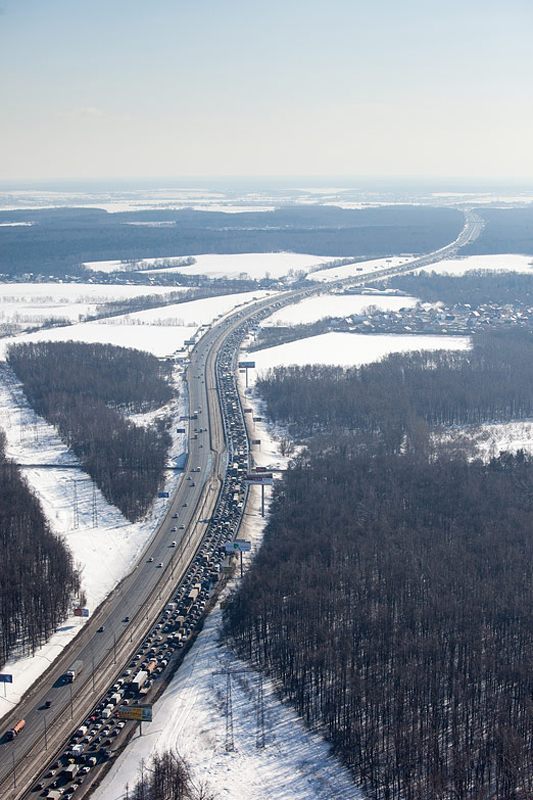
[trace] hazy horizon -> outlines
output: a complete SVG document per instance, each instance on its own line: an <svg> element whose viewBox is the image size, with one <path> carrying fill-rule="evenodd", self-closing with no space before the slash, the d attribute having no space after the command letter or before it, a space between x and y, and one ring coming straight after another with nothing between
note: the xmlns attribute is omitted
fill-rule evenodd
<svg viewBox="0 0 533 800"><path fill-rule="evenodd" d="M261 175L293 179L361 176L359 180L430 178L435 181L489 179L497 182L533 179L533 108L529 99L533 73L530 53L533 7L525 0L511 0L504 6L495 0L430 4L422 0L359 2L352 0L273 0L268 5L238 0L190 4L174 0L159 0L149 6L139 0L74 4L68 0L0 0L0 63L4 77L0 91L0 179L4 181L85 180L104 175L109 180L142 180L142 174L160 180L212 180Z"/></svg>

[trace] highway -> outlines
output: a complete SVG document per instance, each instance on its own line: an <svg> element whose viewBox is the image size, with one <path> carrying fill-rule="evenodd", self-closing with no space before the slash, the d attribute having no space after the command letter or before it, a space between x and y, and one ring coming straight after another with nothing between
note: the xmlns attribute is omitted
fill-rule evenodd
<svg viewBox="0 0 533 800"><path fill-rule="evenodd" d="M176 492L169 502L167 514L133 570L97 610L74 641L26 695L13 714L3 719L3 730L8 730L20 717L26 720L25 731L12 742L0 743L0 797L4 800L16 800L25 796L44 766L52 760L109 687L120 675L169 599L189 566L207 529L207 521L212 515L228 467L217 377L216 360L225 342L241 330L244 321L262 318L277 308L312 294L327 291L338 285L355 285L418 268L450 256L480 233L481 219L468 210L464 227L457 240L446 247L396 268L389 268L338 282L285 292L251 304L216 323L204 334L191 352L187 375L190 415L198 417L189 421L188 462ZM61 678L75 660L83 660L84 668L73 684L65 684ZM51 701L50 709L44 709L44 701Z"/></svg>

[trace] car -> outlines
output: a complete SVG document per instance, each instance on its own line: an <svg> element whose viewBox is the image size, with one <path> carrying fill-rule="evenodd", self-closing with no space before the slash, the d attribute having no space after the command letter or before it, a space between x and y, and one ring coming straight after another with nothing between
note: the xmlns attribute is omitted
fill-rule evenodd
<svg viewBox="0 0 533 800"><path fill-rule="evenodd" d="M174 548L175 546L176 548L176 542L177 541L173 540L170 545L170 547Z"/></svg>
<svg viewBox="0 0 533 800"><path fill-rule="evenodd" d="M159 562L157 566L158 568L162 568L163 566L163 562Z"/></svg>
<svg viewBox="0 0 533 800"><path fill-rule="evenodd" d="M179 526L180 530L184 530L185 529L185 525L183 524Z"/></svg>
<svg viewBox="0 0 533 800"><path fill-rule="evenodd" d="M45 785L44 782L39 782L34 786L33 791L39 791L43 790Z"/></svg>
<svg viewBox="0 0 533 800"><path fill-rule="evenodd" d="M183 507L187 507L188 503L187 505L187 502L184 502L183 505Z"/></svg>
<svg viewBox="0 0 533 800"><path fill-rule="evenodd" d="M179 517L178 513L174 513L172 516L173 519L178 519L178 515Z"/></svg>
<svg viewBox="0 0 533 800"><path fill-rule="evenodd" d="M177 526L176 528L175 526L171 528L171 532L176 532L177 530Z"/></svg>
<svg viewBox="0 0 533 800"><path fill-rule="evenodd" d="M44 703L44 709L48 709L51 707L52 703L52 701L48 700L47 699Z"/></svg>
<svg viewBox="0 0 533 800"><path fill-rule="evenodd" d="M124 623L128 623L130 621L130 617L128 615L124 617L123 621Z"/></svg>
<svg viewBox="0 0 533 800"><path fill-rule="evenodd" d="M97 630L98 633L100 633L104 632L105 628L104 624L103 626L102 624Z"/></svg>
<svg viewBox="0 0 533 800"><path fill-rule="evenodd" d="M148 559L148 563L152 563L154 560L153 556L150 556Z"/></svg>

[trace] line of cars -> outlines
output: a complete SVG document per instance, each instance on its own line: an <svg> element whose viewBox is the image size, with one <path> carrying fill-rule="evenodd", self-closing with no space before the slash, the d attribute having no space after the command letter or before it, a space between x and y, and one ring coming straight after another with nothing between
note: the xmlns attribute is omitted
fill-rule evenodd
<svg viewBox="0 0 533 800"><path fill-rule="evenodd" d="M191 638L198 627L224 566L228 566L225 544L235 538L240 524L246 489L242 479L248 470L248 442L234 374L235 360L240 340L247 332L249 323L244 324L230 334L218 354L216 363L217 381L229 461L220 498L200 547L173 597L140 646L138 652L71 739L64 751L33 788L45 798L67 800L74 798L95 768L113 756L113 747L126 725L125 721L116 717L118 706L133 705L145 702L156 681Z"/></svg>

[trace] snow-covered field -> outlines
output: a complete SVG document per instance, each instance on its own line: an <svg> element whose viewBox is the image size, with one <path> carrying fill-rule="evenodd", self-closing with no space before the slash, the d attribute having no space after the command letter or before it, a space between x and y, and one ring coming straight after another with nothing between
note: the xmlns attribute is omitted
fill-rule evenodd
<svg viewBox="0 0 533 800"><path fill-rule="evenodd" d="M132 788L139 776L139 765L143 759L146 763L154 753L169 749L180 754L191 766L195 783L206 782L220 800L355 800L361 797L348 772L332 757L329 747L319 736L310 734L292 709L280 701L270 680L264 680L265 748L258 748L256 719L258 675L219 641L222 613L219 604L209 616L201 633L163 696L154 707L154 722L144 726L143 737L136 737L115 763L113 769L93 795L94 800L124 800L126 783ZM252 557L259 547L264 526L260 513L260 490L252 486L252 494L240 535L252 541ZM255 435L261 436L261 447L254 449L256 464L285 466L286 462L264 423L256 423ZM225 731L226 676L220 672L228 670L245 670L232 678L232 701L235 751L226 752ZM254 398L246 397L245 404L253 403L256 410L261 410ZM250 562L246 554L245 567Z"/></svg>
<svg viewBox="0 0 533 800"><path fill-rule="evenodd" d="M86 595L88 608L93 611L133 566L166 511L168 500L156 499L147 518L133 524L126 520L117 508L108 503L83 469L55 469L32 467L22 471L31 489L39 500L53 532L62 538L72 553L74 561L81 574L82 588ZM0 381L0 427L7 435L7 455L19 464L77 464L77 460L57 436L55 429L30 408L14 375L9 382ZM51 638L33 657L12 658L2 669L14 675L14 683L7 687L7 698L0 694L0 717L9 712L22 695L77 634L84 621L77 617L69 617ZM186 407L185 389L179 385L180 398L156 413L170 415L174 423L171 428L173 440L168 462L182 455L186 446L186 435L176 433L175 423ZM176 488L180 473L169 471L165 479L165 490L172 492ZM96 527L93 518L93 490L96 503ZM74 500L74 489L77 497L78 515L76 520Z"/></svg>
<svg viewBox="0 0 533 800"><path fill-rule="evenodd" d="M265 320L262 324L269 327L273 325L291 325L315 322L326 317L344 317L352 315L365 313L370 307L375 307L380 310L397 311L401 309L416 306L417 298L406 296L396 296L383 294L355 295L323 294L304 299L299 303L283 307Z"/></svg>
<svg viewBox="0 0 533 800"><path fill-rule="evenodd" d="M272 253L214 254L194 255L195 263L189 266L178 266L184 256L178 256L162 258L148 258L139 260L140 267L145 271L148 266L153 273L178 272L190 275L204 275L213 278L225 277L235 279L244 275L253 279L263 278L267 275L274 279L286 276L292 270L307 272L311 269L332 260L335 257L324 257L298 253L284 252ZM85 262L84 267L89 270L107 272L131 270L131 262L113 261ZM175 266L168 266L172 261L176 262ZM158 264L163 265L159 269Z"/></svg>
<svg viewBox="0 0 533 800"><path fill-rule="evenodd" d="M12 342L45 341L68 341L99 342L145 350L159 357L166 357L183 348L185 341L194 337L198 328L203 325L209 324L217 317L231 311L241 304L267 296L268 292L260 291L219 296L186 302L96 321L38 331L13 338L0 339L0 356L4 354L7 348Z"/></svg>
<svg viewBox="0 0 533 800"><path fill-rule="evenodd" d="M16 323L21 329L41 324L46 320L54 319L77 322L87 315L95 312L96 307L116 301L128 299L144 295L156 296L166 295L174 291L186 291L178 287L165 287L122 285L110 285L69 283L1 283L0 288L0 323Z"/></svg>
<svg viewBox="0 0 533 800"><path fill-rule="evenodd" d="M314 271L311 276L312 280L327 282L352 277L361 277L365 275L387 267L394 267L405 264L416 257L409 255L404 256L383 258L368 260L334 268Z"/></svg>
<svg viewBox="0 0 533 800"><path fill-rule="evenodd" d="M435 350L439 349L456 350L468 349L471 345L469 337L433 335L359 334L331 332L306 338L258 351L247 353L246 358L255 361L259 373L276 366L286 366L292 364L302 365L312 363L346 366L357 366L379 360L391 353L398 353L419 350Z"/></svg>
<svg viewBox="0 0 533 800"><path fill-rule="evenodd" d="M489 255L480 255L468 256L444 260L423 268L427 272L435 272L440 274L445 273L455 275L463 275L468 272L474 270L487 270L521 272L533 272L533 256L529 255L505 254L491 254ZM415 275L417 270L413 270Z"/></svg>
<svg viewBox="0 0 533 800"><path fill-rule="evenodd" d="M489 423L478 426L467 426L437 430L433 437L441 444L458 452L463 452L470 457L481 458L484 462L498 456L501 452L515 452L521 450L533 456L533 421L526 420L501 423Z"/></svg>

